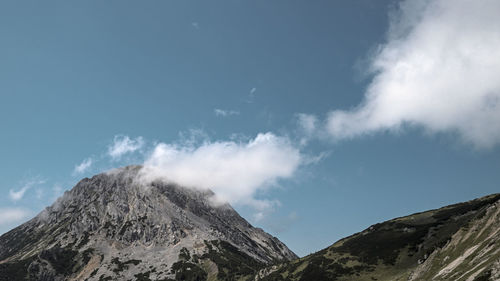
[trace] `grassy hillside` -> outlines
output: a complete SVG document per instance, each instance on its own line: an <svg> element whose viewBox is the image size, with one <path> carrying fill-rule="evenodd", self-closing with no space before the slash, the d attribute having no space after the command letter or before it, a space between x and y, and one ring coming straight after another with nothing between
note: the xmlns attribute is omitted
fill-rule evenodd
<svg viewBox="0 0 500 281"><path fill-rule="evenodd" d="M349 280L353 281L378 280L489 280L495 272L495 262L499 261L500 246L499 241L499 208L497 202L500 198L500 193L471 201L395 219L374 225L363 231L341 240L326 249L297 260L262 270L258 279L267 281L292 280Z"/></svg>

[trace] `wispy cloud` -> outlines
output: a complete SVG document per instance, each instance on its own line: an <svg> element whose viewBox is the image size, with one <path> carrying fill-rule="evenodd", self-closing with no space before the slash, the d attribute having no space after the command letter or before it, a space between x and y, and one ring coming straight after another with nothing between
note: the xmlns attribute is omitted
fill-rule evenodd
<svg viewBox="0 0 500 281"><path fill-rule="evenodd" d="M299 113L298 115L297 113L298 124L301 129L307 134L310 135L314 133L317 127L318 120L316 116L311 114Z"/></svg>
<svg viewBox="0 0 500 281"><path fill-rule="evenodd" d="M266 213L263 211L259 211L255 213L254 213L252 217L252 219L254 223L258 223L263 220L266 216Z"/></svg>
<svg viewBox="0 0 500 281"><path fill-rule="evenodd" d="M307 155L303 157L303 164L306 165L313 165L318 163L325 159L331 155L332 151L323 151L316 155Z"/></svg>
<svg viewBox="0 0 500 281"><path fill-rule="evenodd" d="M62 195L64 190L62 186L59 184L54 184L52 188L52 200L56 200L58 198Z"/></svg>
<svg viewBox="0 0 500 281"><path fill-rule="evenodd" d="M23 198L25 193L30 187L31 186L26 185L20 189L16 191L12 189L9 190L9 195L10 199L14 201L17 201Z"/></svg>
<svg viewBox="0 0 500 281"><path fill-rule="evenodd" d="M28 210L20 208L0 208L0 225L12 223L16 222L20 222L23 220L27 219L31 214L32 213Z"/></svg>
<svg viewBox="0 0 500 281"><path fill-rule="evenodd" d="M203 143L207 143L210 142L210 137L207 132L206 132L202 129L197 128L193 128L185 131L182 131L178 133L179 139L177 143L185 147L194 147Z"/></svg>
<svg viewBox="0 0 500 281"><path fill-rule="evenodd" d="M296 113L296 118L300 136L300 141L301 145L305 145L311 138L315 138L317 134L318 130L318 119L315 115L302 113L298 113L297 115Z"/></svg>
<svg viewBox="0 0 500 281"><path fill-rule="evenodd" d="M252 103L254 102L257 90L257 89L258 88L254 87L252 88L251 88L245 101L247 103Z"/></svg>
<svg viewBox="0 0 500 281"><path fill-rule="evenodd" d="M381 45L371 62L371 70L375 75L366 92L364 101L351 111L337 110L330 113L327 122L327 131L335 139L345 139L378 132L400 130L406 125L421 127L431 133L448 132L456 133L462 141L479 148L488 148L500 142L500 18L497 13L500 9L500 2L496 0L473 1L467 0L448 1L444 0L428 1L406 1L400 3L398 9L393 13L386 43Z"/></svg>
<svg viewBox="0 0 500 281"><path fill-rule="evenodd" d="M217 109L218 108L214 109L215 116L226 117L234 115L239 115L240 113L239 111L233 110L229 110Z"/></svg>
<svg viewBox="0 0 500 281"><path fill-rule="evenodd" d="M192 21L191 26L196 29L200 29L199 23L197 22L193 22Z"/></svg>
<svg viewBox="0 0 500 281"><path fill-rule="evenodd" d="M91 167L93 163L93 159L92 158L88 158L84 160L79 164L74 167L73 175L74 174L81 174L87 172Z"/></svg>
<svg viewBox="0 0 500 281"><path fill-rule="evenodd" d="M12 201L18 201L23 198L26 192L34 186L36 185L45 183L45 181L43 180L30 180L21 188L18 190L9 189L9 196Z"/></svg>
<svg viewBox="0 0 500 281"><path fill-rule="evenodd" d="M141 149L144 145L144 141L142 137L138 137L133 139L127 136L115 136L112 144L108 148L108 155L114 160L119 160L123 155L134 152Z"/></svg>
<svg viewBox="0 0 500 281"><path fill-rule="evenodd" d="M142 179L148 182L158 179L174 182L187 187L213 190L216 194L218 200L231 203L250 205L259 210L268 208L276 202L255 199L256 191L267 189L275 185L277 180L292 177L302 161L302 156L297 148L285 137L279 137L271 133L264 133L245 143L239 143L232 141L225 141L207 142L195 147L188 145L159 143L144 164Z"/></svg>

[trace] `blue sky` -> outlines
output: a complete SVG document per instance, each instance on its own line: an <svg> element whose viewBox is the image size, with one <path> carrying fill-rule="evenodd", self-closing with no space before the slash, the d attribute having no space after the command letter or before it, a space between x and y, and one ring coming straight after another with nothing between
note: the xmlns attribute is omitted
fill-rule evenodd
<svg viewBox="0 0 500 281"><path fill-rule="evenodd" d="M128 164L151 164L161 176L187 184L213 186L249 221L275 235L301 256L328 246L337 240L383 220L470 199L499 191L500 173L500 56L498 2L487 0L480 4L464 0L456 1L452 7L447 1L240 1L229 1L1 1L0 6L0 171L0 232L4 232L35 215L83 177ZM213 181L198 176L206 172L215 175Z"/></svg>

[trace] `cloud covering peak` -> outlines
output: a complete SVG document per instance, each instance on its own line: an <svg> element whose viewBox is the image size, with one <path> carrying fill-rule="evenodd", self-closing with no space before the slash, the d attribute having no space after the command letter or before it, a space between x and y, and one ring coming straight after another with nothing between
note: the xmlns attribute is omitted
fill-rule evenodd
<svg viewBox="0 0 500 281"><path fill-rule="evenodd" d="M247 142L222 141L206 142L198 146L187 146L161 143L157 144L153 151L144 164L142 179L149 181L160 179L173 182L183 186L213 190L217 194L217 199L231 203L239 203L251 205L257 208L267 208L271 203L255 199L255 195L259 191L264 190L274 185L278 179L291 177L299 166L301 162L301 155L298 149L293 146L287 138L277 136L271 133L264 133Z"/></svg>
<svg viewBox="0 0 500 281"><path fill-rule="evenodd" d="M327 131L335 139L344 139L386 130L397 130L408 124L422 127L430 132L450 132L457 133L465 143L469 143L478 148L488 148L500 142L500 18L497 13L500 9L500 2L495 0L474 1L466 0L449 1L445 0L435 1L403 1L392 17L387 42L381 46L371 62L371 70L375 75L365 94L364 101L354 109L346 111L338 110L331 112L327 119Z"/></svg>

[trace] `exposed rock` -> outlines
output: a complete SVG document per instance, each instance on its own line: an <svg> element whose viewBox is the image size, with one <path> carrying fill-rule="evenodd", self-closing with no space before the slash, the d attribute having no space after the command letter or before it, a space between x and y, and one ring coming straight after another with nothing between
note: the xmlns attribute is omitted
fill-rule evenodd
<svg viewBox="0 0 500 281"><path fill-rule="evenodd" d="M202 191L160 182L145 185L136 179L141 166L131 166L83 179L72 189L30 221L14 229L0 237L0 276L21 276L27 280L127 280L134 280L139 277L145 280L176 279L175 265L182 267L179 261L197 266L215 264L222 266L213 261L215 252L223 254L239 253L244 259L244 263L263 265L273 262L293 259L297 256L277 239L258 228L253 227L228 204L214 206L211 199L213 193L207 190Z"/></svg>

